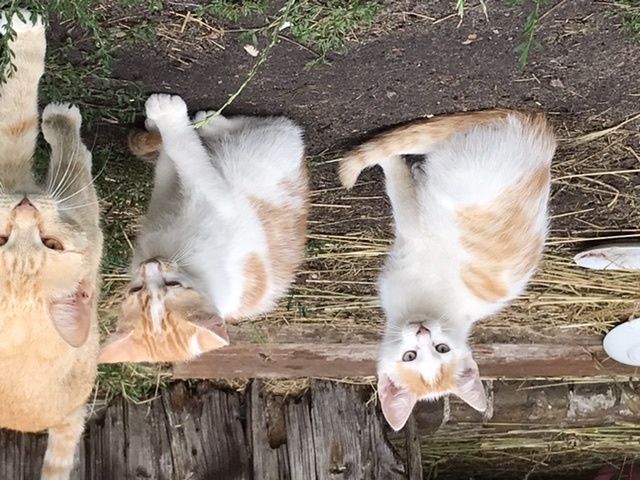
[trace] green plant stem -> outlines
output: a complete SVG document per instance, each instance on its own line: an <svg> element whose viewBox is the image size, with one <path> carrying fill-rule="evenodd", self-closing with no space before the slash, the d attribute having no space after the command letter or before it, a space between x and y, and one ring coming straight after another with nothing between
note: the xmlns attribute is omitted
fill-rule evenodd
<svg viewBox="0 0 640 480"><path fill-rule="evenodd" d="M288 0L279 21L275 25L270 41L263 50L258 59L251 69L243 82L240 86L219 109L202 120L194 124L194 128L200 128L205 126L214 118L222 113L242 92L255 76L262 64L264 64L268 58L272 49L278 41L280 29L285 23L296 0Z"/></svg>

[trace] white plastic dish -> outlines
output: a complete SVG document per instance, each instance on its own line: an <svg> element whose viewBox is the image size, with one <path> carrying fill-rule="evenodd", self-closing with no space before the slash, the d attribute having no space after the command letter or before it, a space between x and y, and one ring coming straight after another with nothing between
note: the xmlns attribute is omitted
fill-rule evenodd
<svg viewBox="0 0 640 480"><path fill-rule="evenodd" d="M605 337L603 341L603 347L608 356L617 361L624 364L634 366L640 366L640 317L622 324L612 329Z"/></svg>
<svg viewBox="0 0 640 480"><path fill-rule="evenodd" d="M640 244L630 244L604 245L583 251L574 257L575 263L584 268L600 270L640 271Z"/></svg>

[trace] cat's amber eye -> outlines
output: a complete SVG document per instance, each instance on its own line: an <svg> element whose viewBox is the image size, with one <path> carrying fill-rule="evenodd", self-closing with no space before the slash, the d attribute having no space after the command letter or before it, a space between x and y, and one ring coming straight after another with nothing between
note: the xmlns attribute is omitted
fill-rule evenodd
<svg viewBox="0 0 640 480"><path fill-rule="evenodd" d="M182 285L180 282L176 281L165 281L165 286L168 287L181 287Z"/></svg>
<svg viewBox="0 0 640 480"><path fill-rule="evenodd" d="M410 350L405 352L402 358L403 362L409 362L414 361L417 357L417 352L414 350Z"/></svg>
<svg viewBox="0 0 640 480"><path fill-rule="evenodd" d="M57 240L53 238L49 237L44 237L41 239L44 246L49 249L53 250L60 251L64 250L63 245Z"/></svg>
<svg viewBox="0 0 640 480"><path fill-rule="evenodd" d="M441 343L443 344L437 344L435 348L437 352L442 354L447 353L450 351L450 347L448 345Z"/></svg>
<svg viewBox="0 0 640 480"><path fill-rule="evenodd" d="M0 246L1 246L5 245L8 241L9 237L8 236L0 235Z"/></svg>

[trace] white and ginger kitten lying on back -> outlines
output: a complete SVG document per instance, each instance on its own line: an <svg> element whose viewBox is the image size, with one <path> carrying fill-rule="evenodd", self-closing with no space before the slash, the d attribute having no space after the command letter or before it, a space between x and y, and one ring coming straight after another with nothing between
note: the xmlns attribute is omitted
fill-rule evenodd
<svg viewBox="0 0 640 480"><path fill-rule="evenodd" d="M98 272L102 248L102 236L99 226L99 211L91 174L91 156L80 138L81 117L78 108L63 104L50 104L43 111L42 131L52 150L46 185L37 186L32 171L32 159L38 133L37 91L40 78L43 73L46 44L44 27L39 19L32 24L30 12L23 12L24 21L15 16L9 19L17 37L8 44L14 55L15 72L0 89L0 427L29 432L49 430L48 444L40 477L45 480L63 480L69 477L77 445L84 427L85 403L93 388L99 339L97 317ZM0 30L4 32L7 19L0 17Z"/></svg>
<svg viewBox="0 0 640 480"><path fill-rule="evenodd" d="M440 116L429 120L419 120L379 135L350 152L340 163L340 177L344 187L351 188L362 170L377 164L383 168L394 217L396 238L379 280L381 302L387 318L378 364L378 390L383 413L391 426L397 430L403 427L417 401L433 399L452 392L478 411L486 410L486 395L467 340L473 323L497 312L523 291L540 261L547 232L547 207L550 185L550 166L556 145L553 133L543 115L499 110ZM401 155L424 154L425 162L410 168Z"/></svg>
<svg viewBox="0 0 640 480"><path fill-rule="evenodd" d="M158 94L150 97L146 104L147 127L150 131L134 135L130 140L131 149L141 157L152 158L154 150L161 148L157 161L154 187L148 211L134 251L132 266L134 277L122 306L119 329L100 354L100 362L183 361L228 344L225 322L267 312L288 288L303 257L309 192L301 129L284 117L217 117L201 129L194 128L187 114L187 107L181 97ZM209 112L198 112L193 121L203 120Z"/></svg>

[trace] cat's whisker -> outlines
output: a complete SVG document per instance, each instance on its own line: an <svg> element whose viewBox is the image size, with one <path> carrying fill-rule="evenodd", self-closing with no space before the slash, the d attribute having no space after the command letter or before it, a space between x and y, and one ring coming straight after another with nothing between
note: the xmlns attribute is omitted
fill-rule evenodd
<svg viewBox="0 0 640 480"><path fill-rule="evenodd" d="M65 170L61 178L58 180L58 175L65 156L64 144L63 144L57 156L56 162L57 162L55 181L53 184L55 187L51 194L53 198L57 198L59 194L59 190L64 186L66 178L71 167L71 161L67 162ZM71 158L75 155L77 147L74 146L74 151L73 149L72 154L69 158Z"/></svg>
<svg viewBox="0 0 640 480"><path fill-rule="evenodd" d="M54 198L56 198L66 190L67 179L72 166L72 161L68 161L63 175L54 190L54 192L50 195ZM61 153L58 157L58 165L62 164L63 157ZM75 155L75 148L74 151L72 155Z"/></svg>
<svg viewBox="0 0 640 480"><path fill-rule="evenodd" d="M66 211L75 209L82 208L95 205L99 205L99 201L92 201L94 202L89 202L84 204L71 206L67 207L60 207L59 206L58 211Z"/></svg>
<svg viewBox="0 0 640 480"><path fill-rule="evenodd" d="M91 187L94 183L100 176L105 170L106 166L108 162L105 162L105 163L101 169L96 176L91 179L90 182L78 190L74 193L62 199L57 200L58 202L59 203L63 203L74 197L79 194L87 188Z"/></svg>

